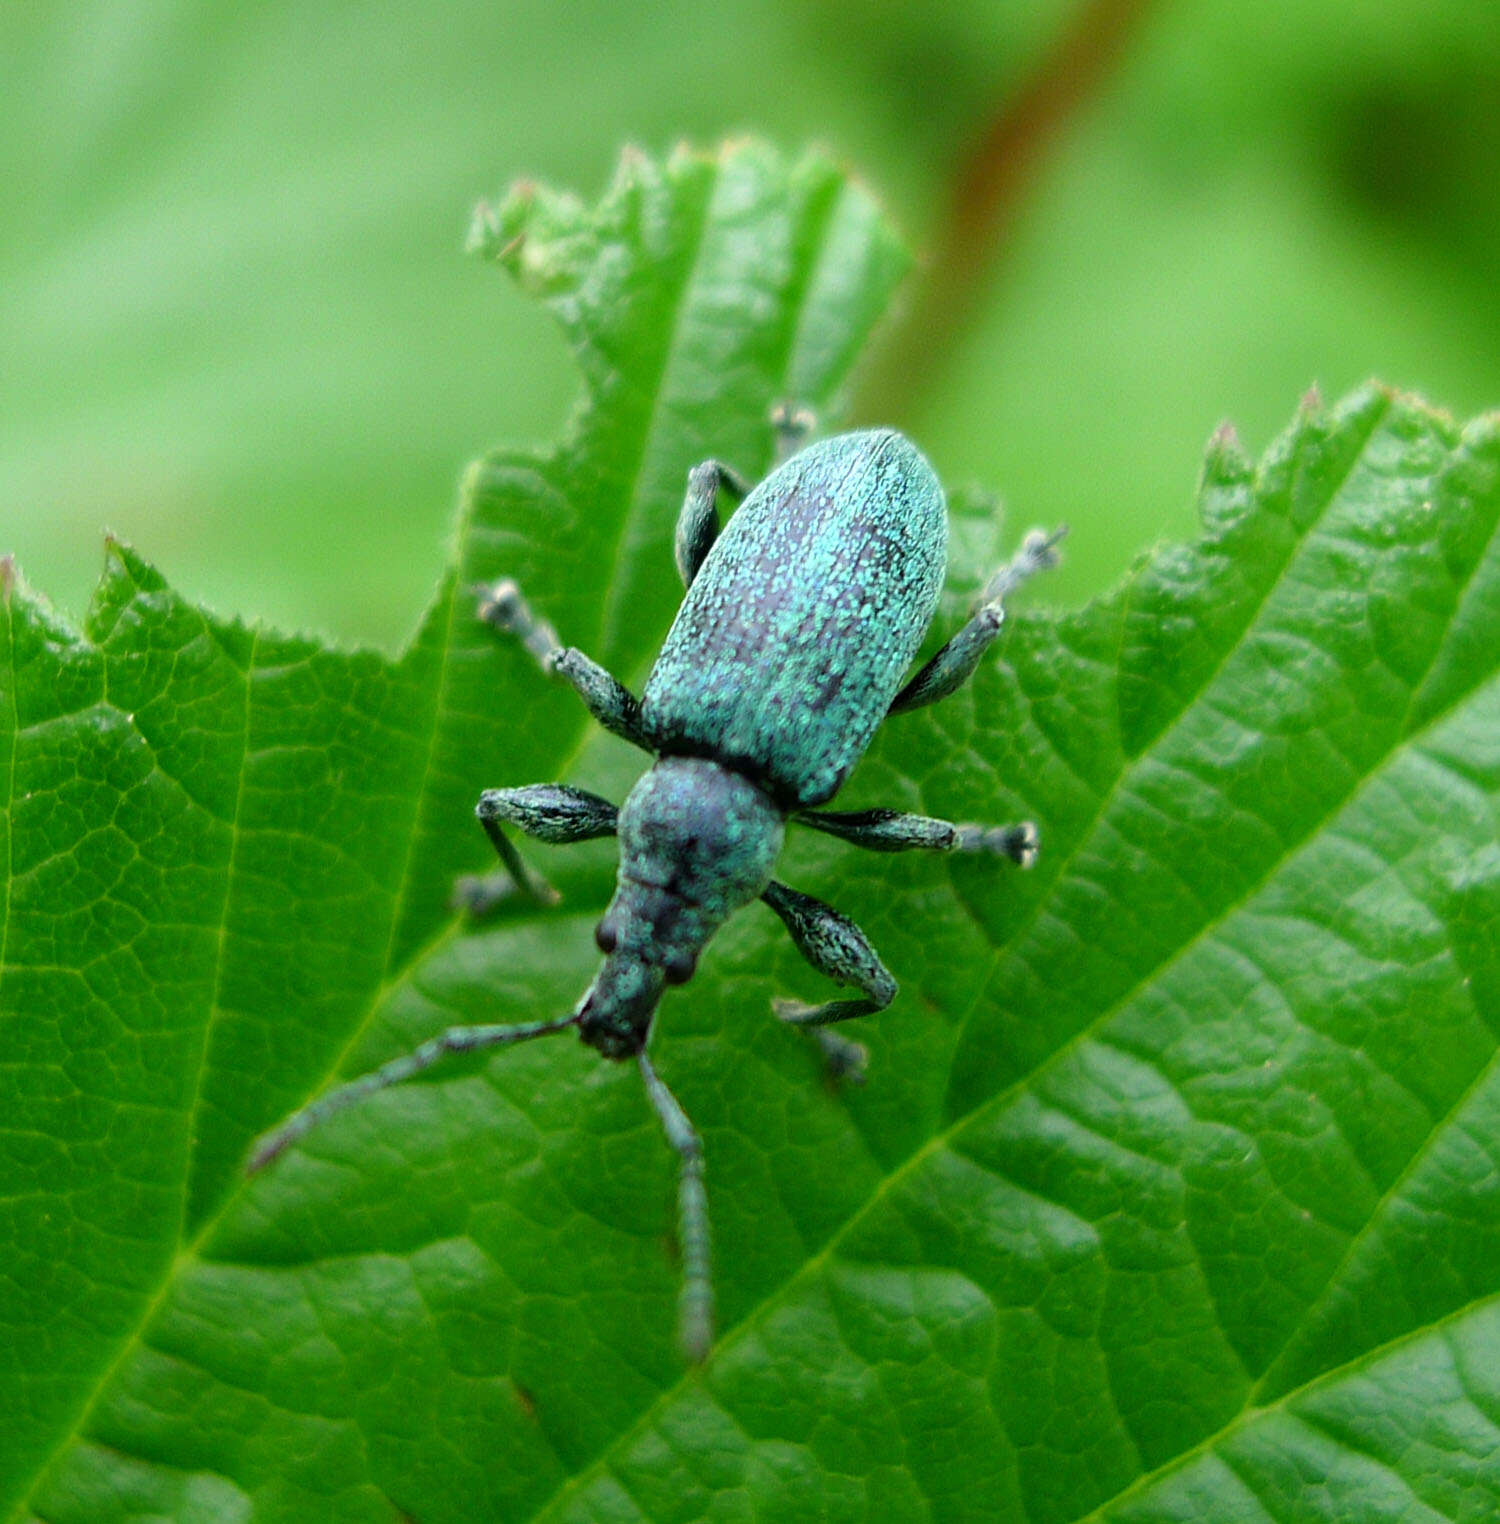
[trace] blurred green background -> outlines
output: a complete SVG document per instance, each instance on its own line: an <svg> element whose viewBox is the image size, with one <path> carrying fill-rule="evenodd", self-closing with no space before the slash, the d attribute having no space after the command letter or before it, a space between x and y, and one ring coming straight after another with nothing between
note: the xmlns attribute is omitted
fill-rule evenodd
<svg viewBox="0 0 1500 1524"><path fill-rule="evenodd" d="M864 172L927 260L908 289L909 324L855 393L854 420L899 423L923 444L948 480L996 487L1020 525L1070 521L1071 562L1052 592L1074 600L1105 584L1152 538L1188 532L1201 446L1226 416L1258 450L1315 380L1331 396L1376 373L1464 415L1500 401L1500 8L1468 0L1044 3L775 0L331 4L197 5L161 0L45 5L11 0L0 16L0 543L65 610L80 612L101 561L100 530L124 534L184 589L215 607L394 648L412 626L437 575L461 467L490 443L552 438L576 390L563 344L530 302L459 252L472 202L524 174L597 195L625 140L656 149L753 129L792 149L816 138ZM991 220L955 239L954 207L997 125L1003 150L1027 169Z"/></svg>

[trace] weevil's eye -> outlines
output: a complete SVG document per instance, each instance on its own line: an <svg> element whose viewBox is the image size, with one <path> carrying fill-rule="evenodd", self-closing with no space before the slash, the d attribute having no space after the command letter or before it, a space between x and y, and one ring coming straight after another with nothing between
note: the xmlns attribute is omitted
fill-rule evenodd
<svg viewBox="0 0 1500 1524"><path fill-rule="evenodd" d="M617 946L618 936L617 930L613 922L607 918L600 921L595 929L595 941L600 951L606 954L612 953Z"/></svg>
<svg viewBox="0 0 1500 1524"><path fill-rule="evenodd" d="M679 985L688 981L692 976L696 967L696 956L686 952L672 952L663 963L663 973L668 984Z"/></svg>

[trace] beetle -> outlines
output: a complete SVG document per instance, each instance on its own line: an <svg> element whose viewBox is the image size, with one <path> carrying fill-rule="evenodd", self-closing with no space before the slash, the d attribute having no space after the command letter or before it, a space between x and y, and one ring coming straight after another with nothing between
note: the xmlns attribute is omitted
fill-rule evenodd
<svg viewBox="0 0 1500 1524"><path fill-rule="evenodd" d="M545 672L566 679L601 725L655 757L621 806L561 783L485 790L475 810L503 865L497 884L467 890L474 909L510 893L552 904L558 896L518 853L504 825L554 845L617 834L620 858L615 893L595 932L604 961L577 1005L567 1015L518 1024L455 1027L312 1102L258 1142L247 1168L259 1170L328 1115L427 1068L449 1053L486 1049L570 1029L610 1060L634 1060L679 1166L679 1340L688 1359L704 1360L714 1336L710 1238L702 1140L647 1056L654 1015L665 987L690 980L704 946L731 915L757 898L770 905L812 967L859 993L816 1005L776 1001L779 1019L819 1037L833 1071L858 1079L864 1050L826 1028L888 1007L898 987L863 932L840 912L772 877L789 820L878 852L916 849L997 855L1027 868L1039 845L1035 826L959 824L889 809L824 811L887 716L937 702L966 682L1001 629L1004 597L1031 575L1055 563L1062 531L1028 534L1016 556L987 582L971 619L914 675L903 682L936 611L945 571L947 523L944 493L929 462L905 436L891 428L850 432L805 445L811 415L784 407L774 415L779 465L755 489L717 459L693 467L676 527L674 553L686 593L639 699L606 670L560 640L509 578L478 590L480 618L523 645ZM720 495L739 505L721 529Z"/></svg>

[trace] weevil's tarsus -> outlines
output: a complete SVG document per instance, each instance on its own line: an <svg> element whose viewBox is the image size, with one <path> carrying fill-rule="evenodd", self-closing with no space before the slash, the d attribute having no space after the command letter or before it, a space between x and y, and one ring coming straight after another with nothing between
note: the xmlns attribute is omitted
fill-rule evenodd
<svg viewBox="0 0 1500 1524"><path fill-rule="evenodd" d="M783 401L772 409L770 419L776 441L775 466L783 464L804 447L816 431L818 424L817 415L811 408Z"/></svg>
<svg viewBox="0 0 1500 1524"><path fill-rule="evenodd" d="M536 615L513 579L503 578L492 584L482 584L474 588L479 618L496 631L519 640L545 672L551 673L551 660L561 647L556 631L549 623Z"/></svg>
<svg viewBox="0 0 1500 1524"><path fill-rule="evenodd" d="M1002 600L1038 574L1056 567L1061 561L1060 545L1068 533L1068 525L1060 525L1049 533L1037 529L1028 532L1016 554L992 576L982 595L983 602Z"/></svg>
<svg viewBox="0 0 1500 1524"><path fill-rule="evenodd" d="M947 697L969 680L1004 623L1004 599L1038 573L1058 564L1060 556L1057 548L1067 531L1065 525L1048 534L1036 530L1028 533L1016 555L991 577L970 620L910 679L891 702L888 713L895 714L931 704Z"/></svg>
<svg viewBox="0 0 1500 1524"><path fill-rule="evenodd" d="M455 879L449 898L449 907L475 920L485 919L502 905L521 896L540 906L549 908L561 902L561 894L536 871L527 867L524 885L508 868L488 873L463 875Z"/></svg>
<svg viewBox="0 0 1500 1524"><path fill-rule="evenodd" d="M737 504L751 492L750 484L737 472L720 461L710 459L690 469L686 494L677 520L674 538L674 560L685 588L690 586L719 533L718 495L722 490L732 495Z"/></svg>
<svg viewBox="0 0 1500 1524"><path fill-rule="evenodd" d="M479 617L497 631L519 640L546 674L561 676L573 686L591 714L609 731L644 749L652 749L641 728L639 701L610 673L575 648L562 646L553 627L534 613L515 581L507 578L476 588Z"/></svg>
<svg viewBox="0 0 1500 1524"><path fill-rule="evenodd" d="M678 1231L681 1268L678 1327L679 1344L686 1359L698 1365L706 1359L713 1342L714 1316L711 1239L702 1141L675 1097L656 1073L644 1049L636 1056L648 1097L662 1125L668 1142L679 1158Z"/></svg>
<svg viewBox="0 0 1500 1524"><path fill-rule="evenodd" d="M975 824L962 824L956 827L960 837L953 850L965 853L976 853L1006 857L1024 870L1030 869L1036 861L1040 844L1039 832L1034 822L1025 821L1017 823L991 826Z"/></svg>
<svg viewBox="0 0 1500 1524"><path fill-rule="evenodd" d="M1038 839L1036 827L1031 822L992 826L970 823L953 823L940 819L888 809L872 809L858 812L800 811L794 818L801 823L871 851L886 852L925 850L1004 856L1024 867L1030 867L1037 853Z"/></svg>
<svg viewBox="0 0 1500 1524"><path fill-rule="evenodd" d="M854 922L825 903L773 880L761 896L782 920L800 952L815 969L839 983L856 987L864 998L834 1001L814 1006L786 999L773 1002L776 1015L788 1024L804 1028L825 1026L868 1015L888 1007L898 991L896 981L885 967L864 933Z"/></svg>
<svg viewBox="0 0 1500 1524"><path fill-rule="evenodd" d="M257 1173L323 1121L381 1090L401 1083L431 1067L450 1054L471 1052L532 1039L579 1025L580 1009L566 1016L533 1022L504 1025L476 1025L449 1028L411 1051L354 1080L338 1086L299 1110L274 1130L264 1135L254 1146L246 1166L247 1173Z"/></svg>
<svg viewBox="0 0 1500 1524"><path fill-rule="evenodd" d="M861 1086L865 1083L870 1050L865 1045L826 1027L819 1026L805 1029L810 1037L815 1040L823 1056L825 1076L830 1086L837 1088L849 1084Z"/></svg>

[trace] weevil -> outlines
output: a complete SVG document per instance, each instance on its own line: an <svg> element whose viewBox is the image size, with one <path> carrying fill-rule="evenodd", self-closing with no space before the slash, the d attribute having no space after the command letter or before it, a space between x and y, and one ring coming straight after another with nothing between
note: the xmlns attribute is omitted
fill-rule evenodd
<svg viewBox="0 0 1500 1524"><path fill-rule="evenodd" d="M334 1111L427 1069L447 1054L489 1048L571 1029L608 1059L633 1060L679 1165L679 1340L688 1359L704 1360L714 1337L710 1238L702 1140L647 1056L654 1016L665 987L689 981L706 944L731 915L759 898L778 916L811 966L858 994L815 1005L777 1000L777 1017L818 1037L835 1072L858 1078L864 1051L826 1028L888 1007L898 986L861 929L836 909L773 878L789 821L876 851L927 850L995 855L1029 867L1039 845L1035 826L960 824L890 809L825 811L886 717L943 700L967 681L1002 628L1004 597L1032 574L1055 563L1062 532L1028 535L1016 556L989 580L969 621L911 677L906 677L933 618L945 574L947 523L945 496L931 465L907 438L890 428L851 432L806 445L810 415L783 407L774 415L780 464L755 488L717 459L692 468L676 528L673 554L687 592L639 699L605 669L561 641L509 579L479 589L479 617L523 646L544 670L571 683L595 720L655 758L620 806L564 783L484 790L475 811L502 863L498 891L552 904L557 896L505 835L505 825L554 845L618 835L618 884L595 933L604 960L575 1008L564 1016L518 1024L456 1027L310 1103L258 1142L248 1168L258 1170ZM498 897L494 887L471 888L475 906ZM721 526L720 496L739 504Z"/></svg>

